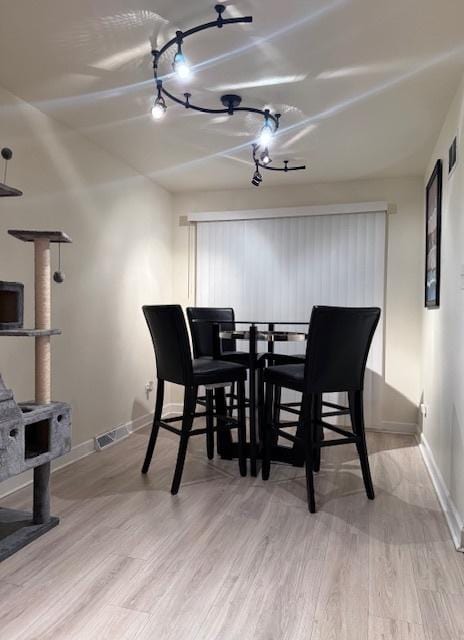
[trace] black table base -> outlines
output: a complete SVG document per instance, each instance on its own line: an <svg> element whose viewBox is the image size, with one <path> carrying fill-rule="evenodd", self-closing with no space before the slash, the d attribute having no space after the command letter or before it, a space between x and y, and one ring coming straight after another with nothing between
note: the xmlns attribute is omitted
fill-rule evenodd
<svg viewBox="0 0 464 640"><path fill-rule="evenodd" d="M281 445L274 445L271 450L271 459L274 461L290 464L296 467L304 467L304 451L295 450L294 447ZM238 445L234 442L230 442L224 447L218 446L218 452L221 458L227 460L237 459L238 455ZM251 446L249 442L245 446L245 452L247 457L250 458L251 452ZM259 448L257 454L257 459L261 461L262 457L261 447ZM255 473L250 474L255 477L258 475L256 471Z"/></svg>
<svg viewBox="0 0 464 640"><path fill-rule="evenodd" d="M221 331L220 322L212 322L213 328L213 353L215 359L221 359L221 353L220 340L224 338L245 339L249 340L249 360L248 364L249 386L249 439L245 446L246 455L250 460L250 472L253 477L257 476L257 461L262 458L261 433L263 426L263 410L264 404L263 387L260 377L260 371L267 359L272 363L274 353L274 342L289 341L297 340L302 341L306 338L305 334L300 332L274 331L275 323L267 323L268 327L266 331L259 331L255 323L250 324L249 329L245 331ZM227 409L224 388L216 388L215 393L216 409L218 416L224 416L218 419L217 445L218 453L223 459L232 459L238 457L238 445L233 442L231 438L230 430L226 428L227 416ZM304 453L299 445L287 446L275 444L272 448L271 459L278 462L284 462L300 467L304 466ZM267 341L268 351L258 356L257 345L258 340ZM236 321L236 324L247 324L244 322ZM304 324L295 322L282 324ZM220 428L222 419L224 428Z"/></svg>

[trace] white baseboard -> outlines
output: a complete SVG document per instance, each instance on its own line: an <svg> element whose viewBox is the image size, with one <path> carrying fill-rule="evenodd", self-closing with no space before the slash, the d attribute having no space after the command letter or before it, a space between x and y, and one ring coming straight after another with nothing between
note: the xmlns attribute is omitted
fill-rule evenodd
<svg viewBox="0 0 464 640"><path fill-rule="evenodd" d="M171 403L164 405L163 416L164 417L172 417L178 415L182 415L183 409L183 404L181 403Z"/></svg>
<svg viewBox="0 0 464 640"><path fill-rule="evenodd" d="M409 435L417 435L418 431L418 425L415 423L408 423L389 421L383 421L378 425L366 425L366 430L387 433Z"/></svg>
<svg viewBox="0 0 464 640"><path fill-rule="evenodd" d="M464 523L457 509L452 500L442 475L437 465L431 449L424 435L420 434L418 437L419 448L436 492L440 505L442 509L454 543L458 551L464 552Z"/></svg>

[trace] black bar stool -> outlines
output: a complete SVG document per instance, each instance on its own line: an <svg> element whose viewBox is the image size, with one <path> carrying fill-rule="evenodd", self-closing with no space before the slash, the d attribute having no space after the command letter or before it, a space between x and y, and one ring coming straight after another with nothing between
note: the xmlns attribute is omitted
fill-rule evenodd
<svg viewBox="0 0 464 640"><path fill-rule="evenodd" d="M235 313L233 308L207 307L187 307L186 311L191 334L194 358L206 358L211 359L215 357L215 351L218 345L215 346L214 325L220 325L220 330L235 330ZM249 367L249 356L247 352L237 350L236 339L218 339L220 355L220 359L229 362L235 362L244 366ZM231 416L236 406L237 396L235 392L235 384L231 385L230 393L224 394L224 390L218 389L215 394L217 406L222 406L228 398L227 412ZM212 402L213 391L206 389L206 395L197 397L197 403L208 407ZM214 439L207 441L208 458L212 458L214 454ZM219 445L219 452L221 455L221 449ZM249 404L246 399L246 406Z"/></svg>
<svg viewBox="0 0 464 640"><path fill-rule="evenodd" d="M313 307L309 328L305 363L272 366L262 371L266 387L264 441L262 472L263 481L269 478L272 445L276 434L304 448L308 502L310 513L316 512L313 472L319 470L321 447L352 443L356 445L360 460L363 478L368 498L373 500L375 496L370 472L366 442L363 412L363 388L366 363L372 339L380 317L380 308L360 308L326 307ZM282 424L276 421L273 412L273 394L276 389L287 388L302 392L301 410L296 435L289 434ZM323 393L348 392L349 408L323 402ZM352 432L325 422L322 417L347 414L351 417ZM342 437L324 440L323 432L325 427ZM337 410L325 414L321 411L324 404Z"/></svg>
<svg viewBox="0 0 464 640"><path fill-rule="evenodd" d="M195 358L213 357L214 353L214 343L212 327L213 323L217 323L221 325L221 330L235 330L235 314L233 308L199 307L187 307L186 311L192 338L193 352ZM248 353L241 351L237 351L236 339L220 339L221 357L224 356L224 360L236 362L246 365L248 364Z"/></svg>
<svg viewBox="0 0 464 640"><path fill-rule="evenodd" d="M143 306L143 312L149 328L155 352L158 382L154 417L152 429L142 470L144 474L148 472L160 427L179 435L180 441L175 471L171 489L173 495L177 494L181 480L189 438L195 435L206 434L209 443L214 436L214 432L220 429L238 428L239 471L242 476L246 476L246 461L244 449L246 434L245 405L245 391L246 369L240 364L209 359L192 359L187 328L182 308L178 305ZM223 385L237 382L238 394L238 420L217 414L218 427L214 426L213 404L208 403L206 414L195 413L198 390L198 386ZM164 397L164 387L165 381L184 386L184 403L182 416L161 420ZM206 429L192 429L194 417L206 415ZM182 421L181 429L173 427L171 423Z"/></svg>
<svg viewBox="0 0 464 640"><path fill-rule="evenodd" d="M213 324L219 324L221 330L235 330L235 314L233 308L206 307L187 307L186 311L191 334L194 358L215 358L215 347L213 329ZM236 339L219 339L220 358L225 361L238 363L248 367L249 359L249 353L242 351L237 351ZM235 385L232 385L229 396L229 414L231 414L236 399L235 392ZM206 397L198 397L198 403L206 405L209 400L207 391Z"/></svg>
<svg viewBox="0 0 464 640"><path fill-rule="evenodd" d="M233 308L205 307L188 307L187 312L195 357L202 358L217 358L229 362L234 362L244 365L249 371L249 399L245 398L246 407L253 405L255 394L258 393L258 407L264 404L260 400L262 394L260 381L256 386L255 372L260 370L265 362L265 353L257 357L255 366L251 363L255 361L249 352L237 350L236 339L220 339L218 335L220 330L235 330L235 313ZM248 449L252 476L257 476L257 444L254 440L256 434L251 425L252 419L250 415L250 446ZM218 453L224 458L230 458L230 438L218 439ZM237 408L234 384L228 396L229 400L228 411L229 415L233 415L233 411ZM218 390L216 394L216 403L225 403L224 391ZM199 404L208 404L208 390L205 398L199 398ZM250 349L252 350L252 344L250 340Z"/></svg>

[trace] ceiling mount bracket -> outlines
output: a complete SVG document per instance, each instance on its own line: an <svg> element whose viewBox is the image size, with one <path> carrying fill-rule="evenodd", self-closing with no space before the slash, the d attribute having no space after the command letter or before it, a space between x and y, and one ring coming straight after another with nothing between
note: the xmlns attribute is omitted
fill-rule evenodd
<svg viewBox="0 0 464 640"><path fill-rule="evenodd" d="M229 115L233 115L234 109L240 106L242 100L240 95L235 94L226 94L220 97L221 102L228 110Z"/></svg>
<svg viewBox="0 0 464 640"><path fill-rule="evenodd" d="M218 28L222 28L223 26L223 21L222 14L225 10L226 9L225 5L221 4L216 4L214 8L215 10L218 14L217 20L217 24Z"/></svg>

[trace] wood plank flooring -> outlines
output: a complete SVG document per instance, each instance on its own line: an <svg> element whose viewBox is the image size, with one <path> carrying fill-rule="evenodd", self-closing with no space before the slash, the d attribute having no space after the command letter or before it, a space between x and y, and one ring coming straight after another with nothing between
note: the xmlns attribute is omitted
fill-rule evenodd
<svg viewBox="0 0 464 640"><path fill-rule="evenodd" d="M377 497L373 503L366 500L354 446L324 449L321 471L316 480L318 514L307 513L303 470L273 464L270 482L239 477L237 462L206 459L204 439L195 437L190 445L180 494L173 498L169 492L178 439L162 432L148 477L140 474L148 433L141 431L104 452L92 455L52 476L53 512L61 517L61 525L0 565L0 640L366 640L464 640L464 555L456 553L413 437L369 433L370 458ZM31 490L22 490L2 501L2 505L29 508Z"/></svg>

